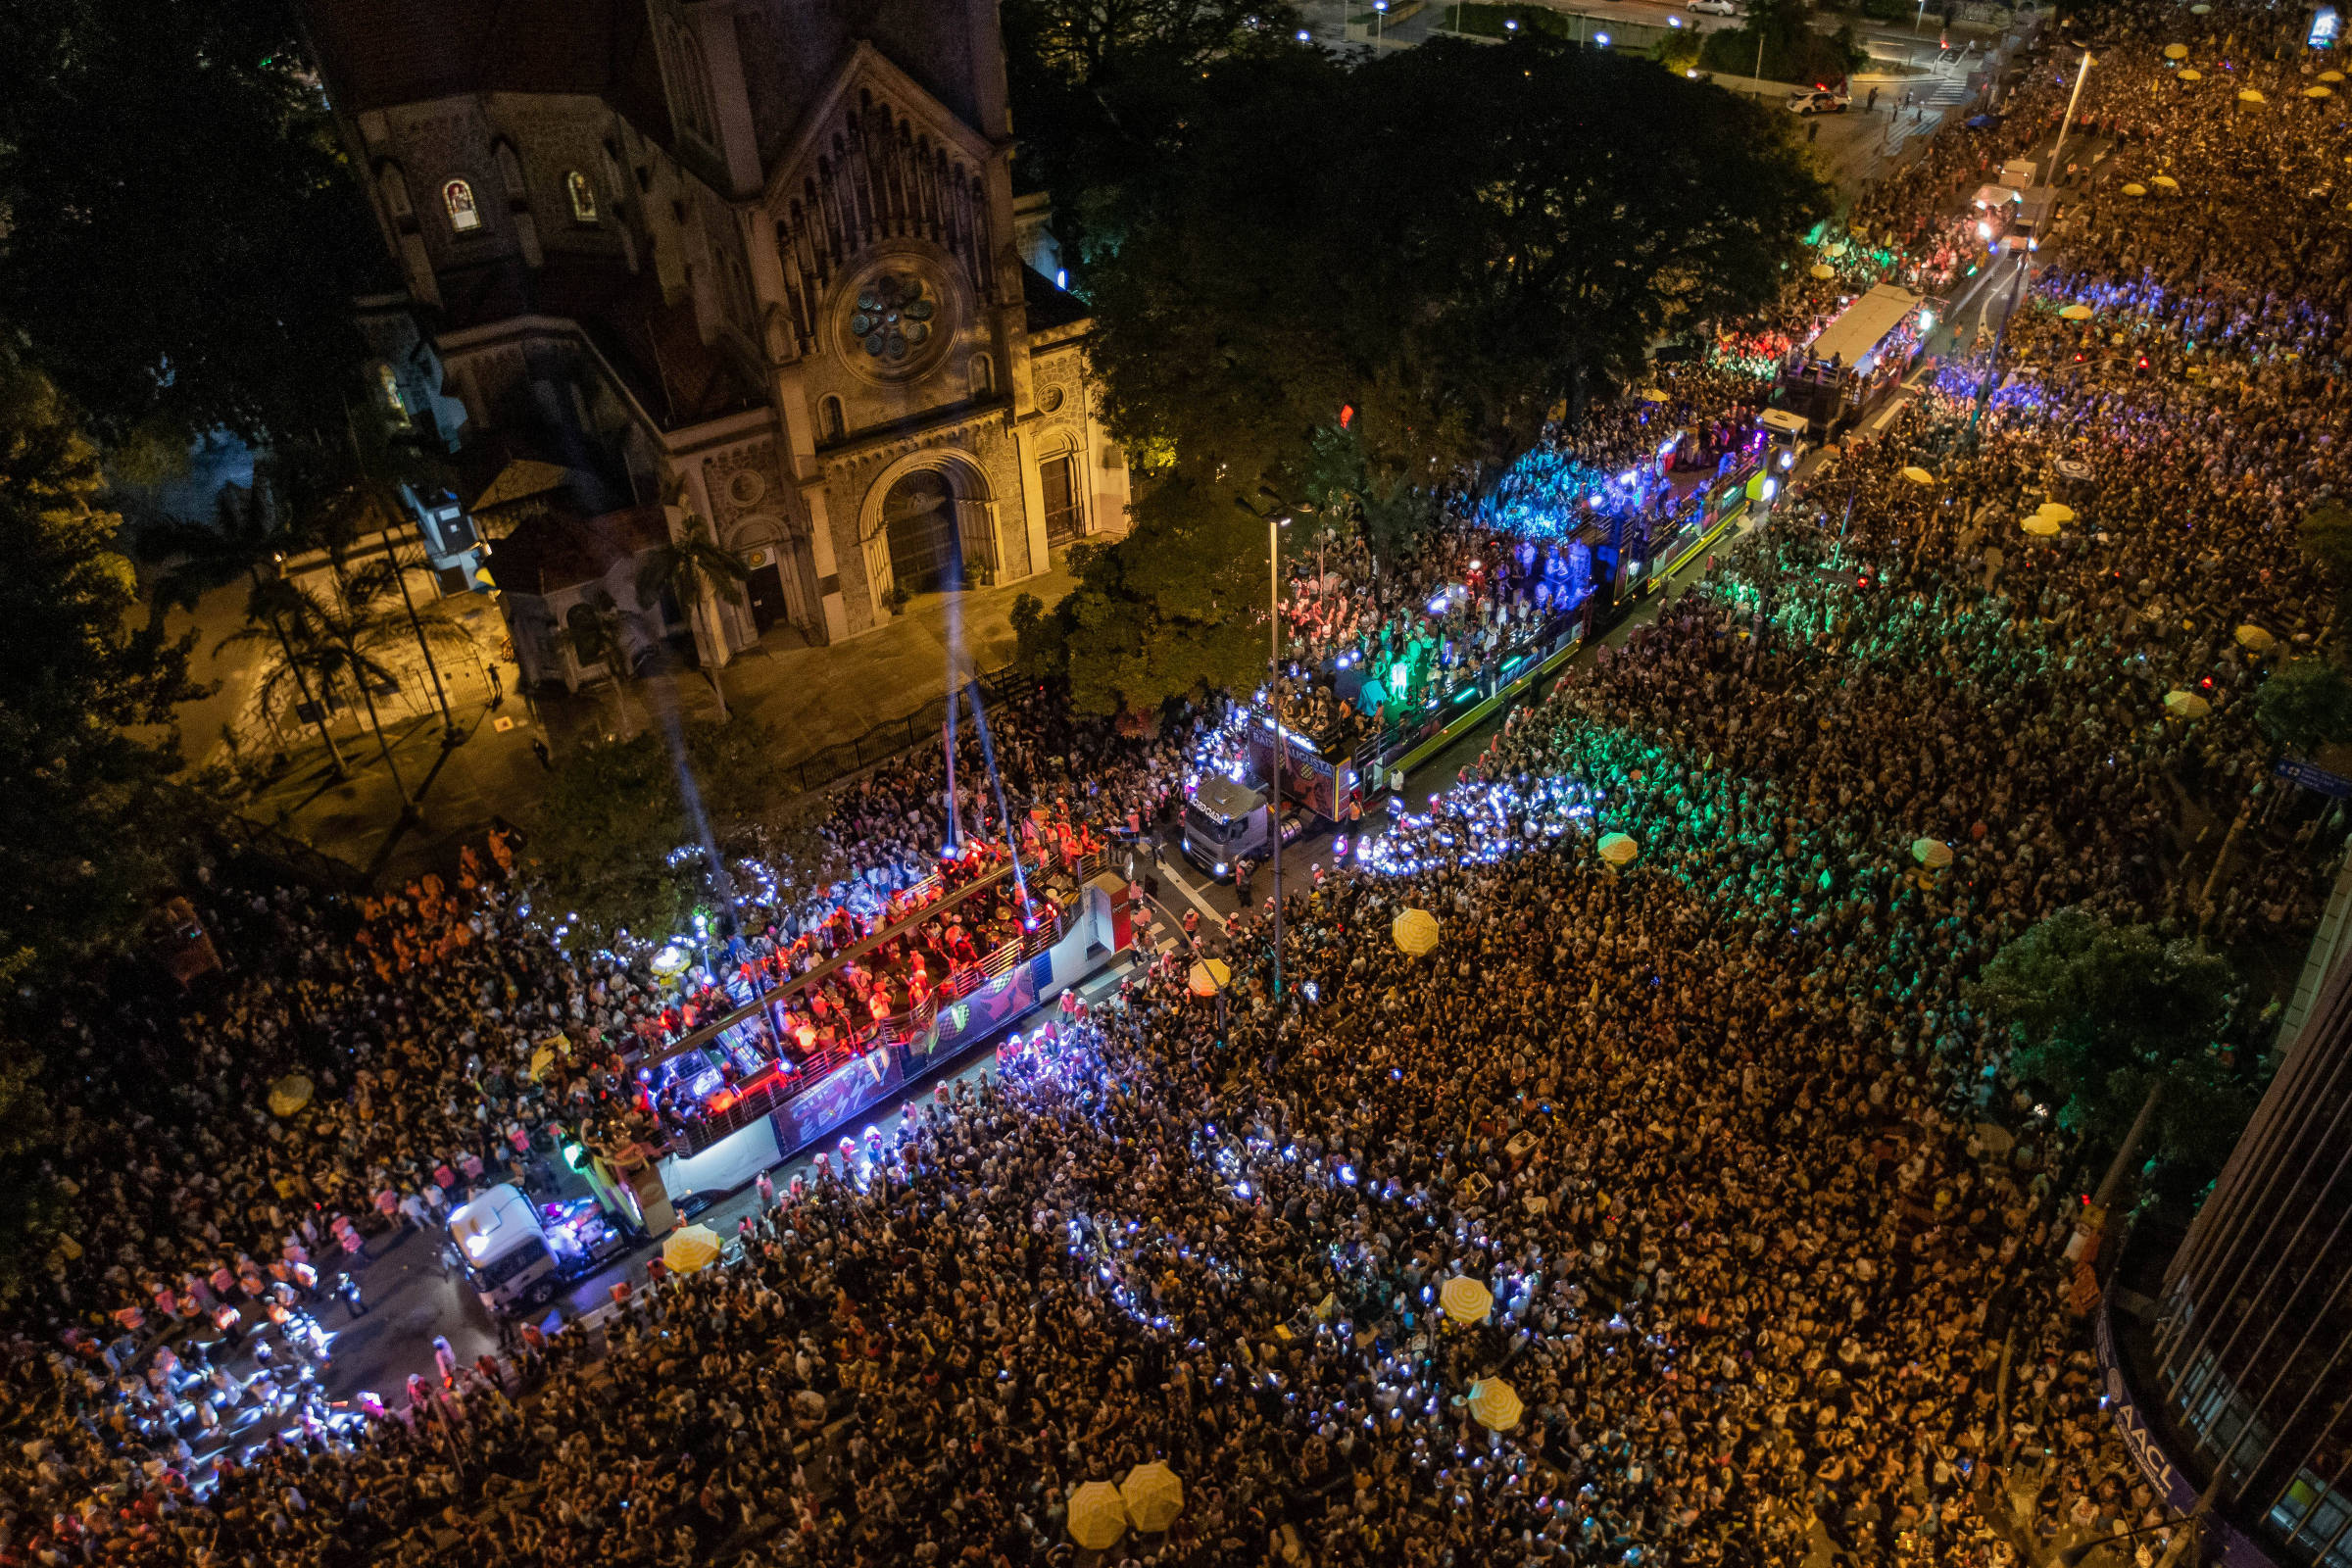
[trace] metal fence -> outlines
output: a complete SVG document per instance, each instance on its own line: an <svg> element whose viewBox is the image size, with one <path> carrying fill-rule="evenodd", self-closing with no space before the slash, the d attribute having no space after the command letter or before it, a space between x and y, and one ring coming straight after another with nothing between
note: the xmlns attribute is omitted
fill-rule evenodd
<svg viewBox="0 0 2352 1568"><path fill-rule="evenodd" d="M793 772L799 789L804 792L824 788L860 771L903 755L918 747L936 743L945 723L950 699L943 694L902 718L879 722L856 739L828 747L794 766ZM976 677L985 701L994 707L1009 685L1010 665L997 671Z"/></svg>

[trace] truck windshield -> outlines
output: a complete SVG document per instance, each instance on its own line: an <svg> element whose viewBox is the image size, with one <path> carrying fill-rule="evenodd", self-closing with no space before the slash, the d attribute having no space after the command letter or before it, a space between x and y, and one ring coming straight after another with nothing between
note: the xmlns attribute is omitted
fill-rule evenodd
<svg viewBox="0 0 2352 1568"><path fill-rule="evenodd" d="M1187 828L1195 837L1221 844L1229 842L1240 835L1244 826L1244 819L1223 819L1211 815L1196 805L1188 805L1186 815Z"/></svg>
<svg viewBox="0 0 2352 1568"><path fill-rule="evenodd" d="M512 1251L478 1268L471 1270L477 1290L493 1290L507 1283L531 1265L548 1257L549 1253L541 1241L534 1237Z"/></svg>

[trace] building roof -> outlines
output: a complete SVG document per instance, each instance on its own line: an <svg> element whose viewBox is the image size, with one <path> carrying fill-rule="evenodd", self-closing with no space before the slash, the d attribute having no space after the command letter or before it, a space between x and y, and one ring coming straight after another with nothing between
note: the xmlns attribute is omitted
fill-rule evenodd
<svg viewBox="0 0 2352 1568"><path fill-rule="evenodd" d="M1023 264L1022 280L1028 329L1033 332L1050 330L1086 320L1091 314L1085 303L1076 296L1061 288L1035 269Z"/></svg>
<svg viewBox="0 0 2352 1568"><path fill-rule="evenodd" d="M633 273L612 263L553 257L536 270L512 257L445 270L438 275L443 298L439 326L446 332L464 331L533 314L576 321L622 378L650 417L665 429L674 429L755 407L764 399L750 375L721 350L703 341L690 299L665 302L651 267Z"/></svg>
<svg viewBox="0 0 2352 1568"><path fill-rule="evenodd" d="M497 542L489 564L499 590L545 598L559 590L602 578L613 564L669 540L666 515L660 506L642 506L585 518L554 511L524 519L512 534Z"/></svg>
<svg viewBox="0 0 2352 1568"><path fill-rule="evenodd" d="M1825 363L1836 357L1842 366L1854 367L1874 350L1885 337L1923 302L1921 297L1890 283L1880 283L1852 303L1809 345L1809 359Z"/></svg>
<svg viewBox="0 0 2352 1568"><path fill-rule="evenodd" d="M573 93L605 97L645 134L666 139L669 127L642 0L306 0L305 16L338 109L353 114L474 92Z"/></svg>

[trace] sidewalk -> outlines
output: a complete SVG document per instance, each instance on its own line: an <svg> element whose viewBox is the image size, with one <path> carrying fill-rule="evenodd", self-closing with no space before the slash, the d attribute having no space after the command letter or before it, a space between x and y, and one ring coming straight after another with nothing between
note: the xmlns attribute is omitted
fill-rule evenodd
<svg viewBox="0 0 2352 1568"><path fill-rule="evenodd" d="M515 665L501 661L504 698L497 703L486 670L471 660L441 662L458 743L446 747L440 710L422 667L402 671L401 692L378 703L400 777L420 808L422 824L399 827L399 794L364 713L340 713L331 726L351 775L338 782L315 728L268 728L247 699L265 654L247 645L212 660L209 647L233 626L242 594L201 607L198 672L222 690L182 716L183 755L192 768L227 755L220 731L231 719L245 757L264 763L285 746L286 760L238 808L383 880L400 881L448 864L461 843L480 840L495 815L528 827L548 779L531 744L543 742L555 757L617 730L612 687L521 694ZM731 713L770 726L781 740L781 764L790 765L915 712L947 691L951 664L962 677L1001 668L1014 655L1011 605L1025 591L1053 606L1075 584L1059 561L1050 571L1014 585L915 599L901 615L862 637L831 647L807 647L790 628L779 628L718 672ZM715 721L720 710L707 675L687 669L671 683L688 719ZM664 698L641 679L624 692L633 730ZM476 634L493 649L505 633L485 600L488 624Z"/></svg>

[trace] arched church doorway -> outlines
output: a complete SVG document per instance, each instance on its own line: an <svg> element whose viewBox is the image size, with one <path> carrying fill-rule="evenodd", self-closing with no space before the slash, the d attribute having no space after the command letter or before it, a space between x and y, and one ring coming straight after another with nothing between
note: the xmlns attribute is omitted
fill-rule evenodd
<svg viewBox="0 0 2352 1568"><path fill-rule="evenodd" d="M883 510L893 576L898 586L909 595L963 587L963 565L954 490L944 473L931 469L917 469L901 476L884 496Z"/></svg>

